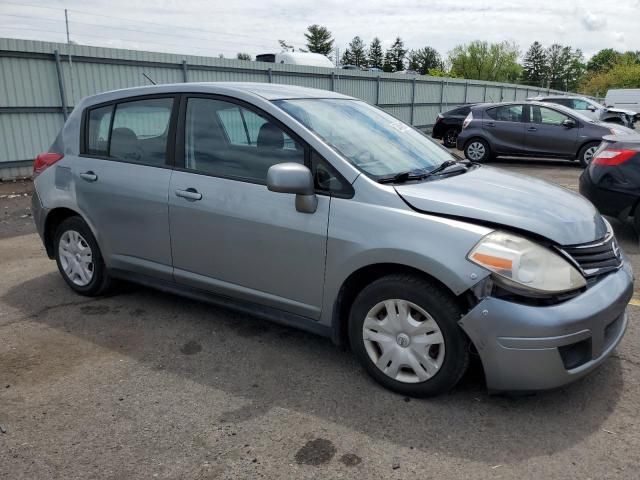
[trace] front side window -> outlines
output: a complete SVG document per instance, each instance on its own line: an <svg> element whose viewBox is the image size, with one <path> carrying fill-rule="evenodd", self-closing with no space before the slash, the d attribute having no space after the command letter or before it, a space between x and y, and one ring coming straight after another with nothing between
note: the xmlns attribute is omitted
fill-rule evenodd
<svg viewBox="0 0 640 480"><path fill-rule="evenodd" d="M305 147L294 140L277 125L266 117L233 103L219 100L202 98L190 98L187 102L185 130L185 168L194 171L211 175L236 178L265 184L267 171L272 165L287 162L305 163Z"/></svg>
<svg viewBox="0 0 640 480"><path fill-rule="evenodd" d="M165 164L166 149L170 119L173 103L173 98L160 98L121 103L116 105L110 141L109 156L113 158L134 163L139 163L157 166L161 166Z"/></svg>
<svg viewBox="0 0 640 480"><path fill-rule="evenodd" d="M492 108L491 108L486 111L487 115L491 118L498 121L517 122L521 122L523 113L523 105L506 105Z"/></svg>
<svg viewBox="0 0 640 480"><path fill-rule="evenodd" d="M413 128L385 112L362 101L347 99L292 99L273 102L307 127L343 156L348 162L375 179L411 170L431 169L454 157L444 148Z"/></svg>
<svg viewBox="0 0 640 480"><path fill-rule="evenodd" d="M573 109L576 110L581 110L583 111L588 110L589 104L589 103L584 100L578 99L573 99Z"/></svg>
<svg viewBox="0 0 640 480"><path fill-rule="evenodd" d="M532 122L534 123L550 125L561 125L564 121L568 119L569 117L555 110L548 108L536 106L531 106Z"/></svg>

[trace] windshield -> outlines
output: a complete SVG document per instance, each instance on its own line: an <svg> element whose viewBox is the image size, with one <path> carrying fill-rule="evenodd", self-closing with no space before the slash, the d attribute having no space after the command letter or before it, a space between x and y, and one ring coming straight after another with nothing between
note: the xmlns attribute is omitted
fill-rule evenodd
<svg viewBox="0 0 640 480"><path fill-rule="evenodd" d="M345 99L295 99L275 101L277 105L310 129L341 154L354 166L375 179L408 171L433 169L448 160L455 160L451 153L413 128L381 110L361 101Z"/></svg>

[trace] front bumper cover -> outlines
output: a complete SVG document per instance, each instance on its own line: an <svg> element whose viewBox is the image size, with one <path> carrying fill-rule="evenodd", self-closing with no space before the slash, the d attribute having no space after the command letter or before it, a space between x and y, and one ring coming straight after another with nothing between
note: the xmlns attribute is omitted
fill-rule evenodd
<svg viewBox="0 0 640 480"><path fill-rule="evenodd" d="M549 306L534 306L519 304L487 296L458 322L475 345L482 362L489 391L532 391L556 388L576 380L594 369L606 359L621 340L627 325L626 307L633 294L633 274L629 264L626 260L621 268L607 276L580 295L560 304ZM560 353L563 347L569 348L573 345L588 345L585 359L574 367L568 364Z"/></svg>

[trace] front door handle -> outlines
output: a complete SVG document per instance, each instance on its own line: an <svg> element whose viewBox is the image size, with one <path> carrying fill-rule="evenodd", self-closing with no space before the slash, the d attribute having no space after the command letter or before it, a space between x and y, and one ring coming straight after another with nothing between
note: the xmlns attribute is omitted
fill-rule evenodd
<svg viewBox="0 0 640 480"><path fill-rule="evenodd" d="M486 122L486 126L493 127L495 127L495 123L493 122Z"/></svg>
<svg viewBox="0 0 640 480"><path fill-rule="evenodd" d="M202 198L202 194L198 192L195 188L188 188L185 190L177 190L175 191L175 195L182 198L193 201L201 200Z"/></svg>
<svg viewBox="0 0 640 480"><path fill-rule="evenodd" d="M88 172L80 173L80 177L86 181L90 182L94 182L97 181L98 177L93 171L86 171Z"/></svg>
<svg viewBox="0 0 640 480"><path fill-rule="evenodd" d="M535 127L530 127L529 126L528 131L534 132L532 131L537 131L537 128Z"/></svg>

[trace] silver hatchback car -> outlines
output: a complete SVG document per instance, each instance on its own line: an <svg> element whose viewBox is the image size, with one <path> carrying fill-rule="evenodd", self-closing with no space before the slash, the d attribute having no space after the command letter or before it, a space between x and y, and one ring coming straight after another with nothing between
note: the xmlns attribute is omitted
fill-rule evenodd
<svg viewBox="0 0 640 480"><path fill-rule="evenodd" d="M349 344L369 374L386 387L406 395L427 396L449 391L463 375L473 352L480 356L489 391L528 391L558 387L584 375L606 360L623 336L627 322L626 306L633 292L633 273L609 226L591 204L573 192L538 180L459 160L418 131L368 103L333 92L272 84L205 83L156 86L115 91L86 98L77 105L49 152L39 155L35 163L34 219L49 256L55 259L64 281L79 294L94 296L104 293L113 279L124 279L241 310L332 338L336 344Z"/></svg>

